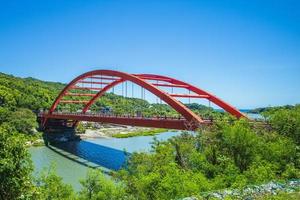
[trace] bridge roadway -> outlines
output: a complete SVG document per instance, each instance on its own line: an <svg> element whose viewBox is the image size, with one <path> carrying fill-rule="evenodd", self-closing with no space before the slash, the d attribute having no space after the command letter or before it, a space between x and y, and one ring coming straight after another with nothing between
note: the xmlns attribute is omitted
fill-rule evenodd
<svg viewBox="0 0 300 200"><path fill-rule="evenodd" d="M194 130L198 128L202 125L208 125L213 122L210 120L203 120L202 124L196 123L192 123L188 122L185 118L179 117L160 117L162 116L152 117L137 116L129 115L111 115L107 114L89 113L70 113L54 112L50 114L47 112L43 112L45 113L40 113L40 117L44 119L42 120L49 119L61 119L77 121L85 121L94 122L109 123L123 125L136 126L147 127L162 128L182 130Z"/></svg>

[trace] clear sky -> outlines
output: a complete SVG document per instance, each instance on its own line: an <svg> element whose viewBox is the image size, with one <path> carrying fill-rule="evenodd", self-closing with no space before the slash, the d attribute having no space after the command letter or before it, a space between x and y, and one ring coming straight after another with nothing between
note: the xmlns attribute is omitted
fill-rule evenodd
<svg viewBox="0 0 300 200"><path fill-rule="evenodd" d="M121 0L117 1L85 0L80 1L72 0L65 1L61 0L0 0L0 71L22 77L33 77L45 80L67 82L76 76L87 71L97 69L113 69L133 73L152 73L171 76L193 84L211 92L239 108L250 108L262 106L300 103L300 1L283 0L219 1L184 0L180 1L173 0L169 1L143 0L131 1Z"/></svg>

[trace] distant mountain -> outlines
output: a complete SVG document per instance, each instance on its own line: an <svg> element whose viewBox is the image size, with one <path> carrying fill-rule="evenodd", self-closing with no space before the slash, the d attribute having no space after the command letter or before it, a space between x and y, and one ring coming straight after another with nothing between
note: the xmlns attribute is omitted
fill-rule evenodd
<svg viewBox="0 0 300 200"><path fill-rule="evenodd" d="M283 105L285 106L281 106L265 107L257 108L249 110L248 113L259 114L263 112L269 111L271 110L286 109L291 109L295 107L297 105Z"/></svg>

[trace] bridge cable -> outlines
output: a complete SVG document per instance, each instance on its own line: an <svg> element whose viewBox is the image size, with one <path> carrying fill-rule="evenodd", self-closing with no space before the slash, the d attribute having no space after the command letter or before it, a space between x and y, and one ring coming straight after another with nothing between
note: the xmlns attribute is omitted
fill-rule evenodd
<svg viewBox="0 0 300 200"><path fill-rule="evenodd" d="M158 105L158 100L159 102L157 95L156 97L156 102ZM157 84L158 85L158 79L156 82ZM159 86L156 87L160 88L159 87Z"/></svg>
<svg viewBox="0 0 300 200"><path fill-rule="evenodd" d="M132 86L132 99L134 96L134 84L135 83L131 82Z"/></svg>
<svg viewBox="0 0 300 200"><path fill-rule="evenodd" d="M127 80L125 83L125 95L127 99Z"/></svg>
<svg viewBox="0 0 300 200"><path fill-rule="evenodd" d="M122 84L122 90L121 93L123 98L124 96L124 82L122 82L121 86Z"/></svg>
<svg viewBox="0 0 300 200"><path fill-rule="evenodd" d="M99 75L101 75L100 78L101 76L100 80L101 84L100 83L101 90L103 86L102 83L103 79L102 81L102 73Z"/></svg>
<svg viewBox="0 0 300 200"><path fill-rule="evenodd" d="M91 88L93 88L93 80L91 76L90 78L91 84ZM92 94L92 90L90 90L90 94Z"/></svg>

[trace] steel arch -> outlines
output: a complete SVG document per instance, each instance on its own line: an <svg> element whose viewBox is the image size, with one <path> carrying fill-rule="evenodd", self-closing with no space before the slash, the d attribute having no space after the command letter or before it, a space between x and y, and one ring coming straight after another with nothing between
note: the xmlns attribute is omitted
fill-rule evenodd
<svg viewBox="0 0 300 200"><path fill-rule="evenodd" d="M227 103L213 95L201 89L184 82L169 77L157 75L149 74L130 74L123 72L111 70L96 70L87 72L79 76L74 79L62 90L53 103L49 111L50 116L54 111L64 96L66 95L67 91L77 84L81 80L91 77L96 76L107 76L118 77L118 79L110 83L103 88L94 96L88 102L83 109L81 113L85 113L96 100L102 96L107 91L117 85L125 81L130 81L146 89L164 101L184 117L189 123L194 124L200 124L204 122L201 118L176 99L169 94L153 84L147 81L153 79L159 79L172 84L180 85L184 86L195 93L199 95L207 95L203 97L208 99L228 112L238 118L246 116ZM44 124L46 123L47 119L46 117Z"/></svg>

